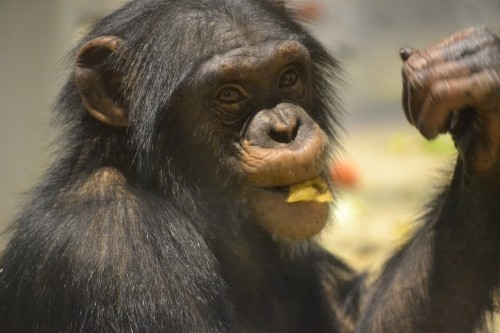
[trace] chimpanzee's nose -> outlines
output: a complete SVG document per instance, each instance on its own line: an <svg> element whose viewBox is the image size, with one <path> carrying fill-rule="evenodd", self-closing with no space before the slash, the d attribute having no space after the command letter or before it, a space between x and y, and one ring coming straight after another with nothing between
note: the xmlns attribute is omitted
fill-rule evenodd
<svg viewBox="0 0 500 333"><path fill-rule="evenodd" d="M280 109L272 114L272 120L270 124L269 134L268 134L270 138L278 143L282 143L287 144L292 142L295 140L300 124L298 118L293 113L286 109Z"/></svg>
<svg viewBox="0 0 500 333"><path fill-rule="evenodd" d="M259 111L250 122L245 135L245 139L251 143L262 147L269 148L284 144L292 144L296 140L303 122L305 111L299 106L289 103L281 103L272 109L267 109Z"/></svg>

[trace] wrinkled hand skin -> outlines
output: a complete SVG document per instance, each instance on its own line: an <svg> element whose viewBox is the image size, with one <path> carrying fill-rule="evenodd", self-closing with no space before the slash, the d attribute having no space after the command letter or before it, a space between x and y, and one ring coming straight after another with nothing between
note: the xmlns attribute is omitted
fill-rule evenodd
<svg viewBox="0 0 500 333"><path fill-rule="evenodd" d="M462 160L466 172L470 175L482 175L493 174L500 179L500 41L499 37L484 27L475 27L460 32L441 42L422 51L409 48L401 48L401 56L404 62L402 74L403 78L403 107L408 121L415 126L426 139L433 139L441 133L451 133Z"/></svg>

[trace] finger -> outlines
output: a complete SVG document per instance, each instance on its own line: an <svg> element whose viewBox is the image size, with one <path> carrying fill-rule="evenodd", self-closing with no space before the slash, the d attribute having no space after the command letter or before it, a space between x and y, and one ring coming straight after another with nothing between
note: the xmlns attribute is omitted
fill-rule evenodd
<svg viewBox="0 0 500 333"><path fill-rule="evenodd" d="M439 134L449 130L450 117L453 111L463 109L470 106L475 107L481 112L481 105L478 105L500 87L500 81L498 73L490 70L485 70L470 76L457 78L450 80L442 80L434 83L430 89L422 110L418 115L417 120L415 125L424 137L431 139L435 137ZM487 116L486 114L480 114L481 118Z"/></svg>
<svg viewBox="0 0 500 333"><path fill-rule="evenodd" d="M428 47L427 50L431 53L454 44L461 41L484 33L484 31L488 29L484 26L475 26L468 28L458 32L443 40Z"/></svg>
<svg viewBox="0 0 500 333"><path fill-rule="evenodd" d="M475 63L475 59L466 58L455 61L441 63L434 66L427 67L420 70L416 70L411 72L409 77L407 78L408 84L428 89L433 83L437 81L462 77L478 72L481 69Z"/></svg>
<svg viewBox="0 0 500 333"><path fill-rule="evenodd" d="M408 74L406 69L404 65L402 71L402 81L403 85L402 92L402 106L407 120L412 124L413 124L410 115L409 95L408 88Z"/></svg>
<svg viewBox="0 0 500 333"><path fill-rule="evenodd" d="M403 84L402 95L402 106L407 120L413 125L409 112L410 107L408 103L409 102L408 83L408 73L409 67L403 65L402 74L402 80ZM402 47L400 50L400 57L405 63L410 57L418 52L415 48L409 47Z"/></svg>
<svg viewBox="0 0 500 333"><path fill-rule="evenodd" d="M496 60L496 49L489 47L485 47L477 53L456 60L446 62L423 68L419 70L415 70L408 66L404 66L403 79L404 92L403 95L403 106L405 110L405 114L411 123L415 124L415 113L418 113L429 93L430 87L437 81L449 80L456 78L470 76L487 68L491 68Z"/></svg>
<svg viewBox="0 0 500 333"><path fill-rule="evenodd" d="M411 57L408 61L408 65L412 67L415 71L425 67L452 60L458 59L470 54L473 54L478 51L489 45L495 45L497 37L484 27L480 28L475 28L464 31L453 36L443 42L430 47L423 51L419 52L418 56Z"/></svg>
<svg viewBox="0 0 500 333"><path fill-rule="evenodd" d="M434 82L469 76L489 66L484 62L488 60L487 54L491 51L486 49L474 56L463 58L456 61L447 62L424 68L417 71L408 71L404 73L405 80L403 85L405 90L403 97L405 101L406 107L405 113L409 119L414 119L413 113L418 112L422 105L427 95L430 88ZM411 98L407 97L411 94ZM409 90L408 86L412 87Z"/></svg>
<svg viewBox="0 0 500 333"><path fill-rule="evenodd" d="M404 112L406 118L409 123L410 121L410 124L413 124L412 120L410 116L410 107L408 103L409 102L408 89L407 85L407 81L403 78L402 98L402 105Z"/></svg>
<svg viewBox="0 0 500 333"><path fill-rule="evenodd" d="M428 93L428 87L423 84L423 82L419 81L419 77L415 75L415 73L413 69L405 63L403 67L402 75L403 77L403 108L408 121L412 124L415 125L416 118L415 115L421 109L424 102Z"/></svg>

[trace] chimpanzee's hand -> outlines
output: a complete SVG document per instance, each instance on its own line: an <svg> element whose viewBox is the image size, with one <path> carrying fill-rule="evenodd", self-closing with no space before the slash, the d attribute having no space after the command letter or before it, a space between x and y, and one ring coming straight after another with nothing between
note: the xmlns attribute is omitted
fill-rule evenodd
<svg viewBox="0 0 500 333"><path fill-rule="evenodd" d="M472 173L486 173L500 167L500 38L484 27L476 27L458 33L442 42L422 51L406 48L401 49L401 55L404 61L403 72L403 106L407 119L428 139L434 138L440 133L450 132L452 135L467 170Z"/></svg>

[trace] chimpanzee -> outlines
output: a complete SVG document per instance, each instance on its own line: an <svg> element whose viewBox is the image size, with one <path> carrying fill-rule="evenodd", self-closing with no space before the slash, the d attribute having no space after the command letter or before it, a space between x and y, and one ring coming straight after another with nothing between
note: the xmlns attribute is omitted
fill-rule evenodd
<svg viewBox="0 0 500 333"><path fill-rule="evenodd" d="M295 15L278 0L135 0L98 22L76 49L74 70L60 95L56 109L62 134L58 157L16 221L12 238L0 261L0 329L4 332L406 332L471 332L482 325L484 313L494 308L494 294L498 290L500 269L500 39L482 26L466 30L424 51L402 48L404 93L402 102L409 121L428 139L450 131L459 153L453 177L425 214L423 227L387 264L377 281L369 286L347 266L311 241L323 228L329 216L331 183L326 178L338 137L339 63L294 19Z"/></svg>

